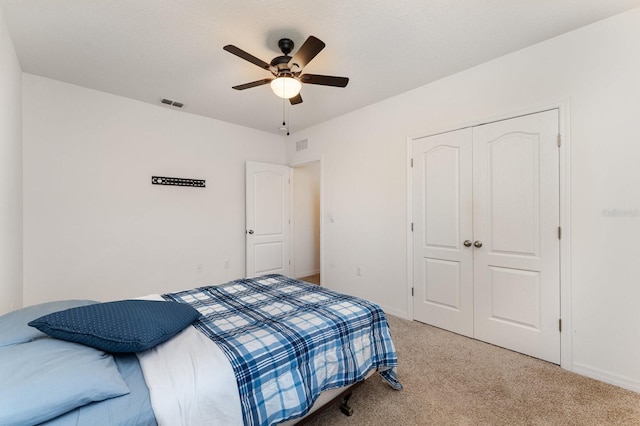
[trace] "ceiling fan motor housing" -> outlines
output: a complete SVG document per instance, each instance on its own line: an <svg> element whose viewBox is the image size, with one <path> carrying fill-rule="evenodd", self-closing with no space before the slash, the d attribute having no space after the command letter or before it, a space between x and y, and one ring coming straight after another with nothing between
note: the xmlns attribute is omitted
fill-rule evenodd
<svg viewBox="0 0 640 426"><path fill-rule="evenodd" d="M291 60L291 56L288 55L294 49L294 42L290 39L284 38L279 40L278 44L284 56L279 56L274 58L270 63L271 66L276 68L277 72L273 73L276 77L289 77L294 76L289 67L289 63Z"/></svg>
<svg viewBox="0 0 640 426"><path fill-rule="evenodd" d="M273 73L277 76L282 76L291 74L289 67L289 61L291 60L291 56L279 56L273 59L270 64L273 67L277 68L277 73Z"/></svg>

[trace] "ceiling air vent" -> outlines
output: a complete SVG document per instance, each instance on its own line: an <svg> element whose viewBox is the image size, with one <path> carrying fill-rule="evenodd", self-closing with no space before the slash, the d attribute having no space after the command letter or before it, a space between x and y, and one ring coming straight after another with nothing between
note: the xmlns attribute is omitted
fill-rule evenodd
<svg viewBox="0 0 640 426"><path fill-rule="evenodd" d="M162 104L166 104L167 105L179 108L182 108L184 105L184 103L179 102L164 98L162 98L161 101Z"/></svg>
<svg viewBox="0 0 640 426"><path fill-rule="evenodd" d="M298 151L303 150L308 148L308 141L309 140L305 139L296 142L296 151Z"/></svg>

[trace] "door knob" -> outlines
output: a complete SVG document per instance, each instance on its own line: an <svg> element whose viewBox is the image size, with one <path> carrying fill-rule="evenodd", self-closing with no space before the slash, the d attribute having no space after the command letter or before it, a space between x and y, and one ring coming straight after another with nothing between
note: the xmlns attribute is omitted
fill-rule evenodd
<svg viewBox="0 0 640 426"><path fill-rule="evenodd" d="M249 234L254 234L254 231L253 230L249 230L248 233Z"/></svg>
<svg viewBox="0 0 640 426"><path fill-rule="evenodd" d="M465 247L470 247L472 244L473 243L469 240L465 240L463 244L464 244Z"/></svg>
<svg viewBox="0 0 640 426"><path fill-rule="evenodd" d="M474 242L474 247L479 248L483 246L481 245L483 245L481 241L478 240Z"/></svg>

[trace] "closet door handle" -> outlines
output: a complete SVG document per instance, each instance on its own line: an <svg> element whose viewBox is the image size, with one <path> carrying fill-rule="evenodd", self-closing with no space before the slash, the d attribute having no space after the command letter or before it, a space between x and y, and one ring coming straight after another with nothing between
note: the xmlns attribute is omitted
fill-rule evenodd
<svg viewBox="0 0 640 426"><path fill-rule="evenodd" d="M248 230L248 234L254 234L254 231L252 230Z"/></svg>
<svg viewBox="0 0 640 426"><path fill-rule="evenodd" d="M464 244L465 247L471 247L472 243L470 240L465 240L463 244Z"/></svg>
<svg viewBox="0 0 640 426"><path fill-rule="evenodd" d="M483 244L482 243L482 242L478 240L476 241L475 241L473 245L477 248L481 248Z"/></svg>

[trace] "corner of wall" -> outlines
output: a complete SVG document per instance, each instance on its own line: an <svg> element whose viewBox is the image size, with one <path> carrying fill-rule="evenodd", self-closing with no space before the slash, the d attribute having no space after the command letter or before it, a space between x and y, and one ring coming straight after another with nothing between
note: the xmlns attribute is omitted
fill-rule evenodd
<svg viewBox="0 0 640 426"><path fill-rule="evenodd" d="M0 314L19 308L23 305L23 239L22 228L23 221L22 182L22 71L1 8L0 10L0 92L4 94L0 99L0 233L1 237L0 242Z"/></svg>

